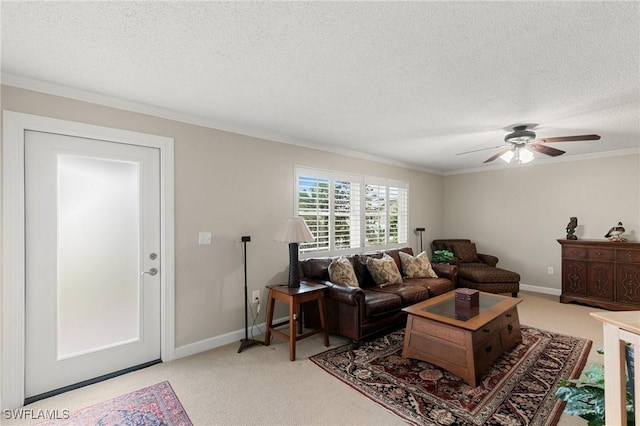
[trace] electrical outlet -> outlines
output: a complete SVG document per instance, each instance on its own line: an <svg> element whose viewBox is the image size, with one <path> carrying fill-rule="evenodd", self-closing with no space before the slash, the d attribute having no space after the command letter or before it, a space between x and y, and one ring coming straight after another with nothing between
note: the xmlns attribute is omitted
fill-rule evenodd
<svg viewBox="0 0 640 426"><path fill-rule="evenodd" d="M554 268L550 266L549 268L548 266L548 273L549 275L553 275L554 273Z"/></svg>
<svg viewBox="0 0 640 426"><path fill-rule="evenodd" d="M256 290L252 292L252 303L257 304L260 302L260 290Z"/></svg>

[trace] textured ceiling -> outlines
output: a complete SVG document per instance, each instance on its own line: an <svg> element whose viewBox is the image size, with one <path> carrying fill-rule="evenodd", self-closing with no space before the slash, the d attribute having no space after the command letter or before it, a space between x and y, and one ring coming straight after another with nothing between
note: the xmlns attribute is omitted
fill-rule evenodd
<svg viewBox="0 0 640 426"><path fill-rule="evenodd" d="M523 123L535 124L538 137L598 133L601 141L557 143L552 146L567 151L566 156L640 148L640 2L152 2L2 2L2 82L35 82L68 87L166 110L217 128L284 142L380 157L422 169L445 172L488 166L481 163L499 149L461 155L456 153L501 145L509 127ZM550 158L535 153L538 162Z"/></svg>

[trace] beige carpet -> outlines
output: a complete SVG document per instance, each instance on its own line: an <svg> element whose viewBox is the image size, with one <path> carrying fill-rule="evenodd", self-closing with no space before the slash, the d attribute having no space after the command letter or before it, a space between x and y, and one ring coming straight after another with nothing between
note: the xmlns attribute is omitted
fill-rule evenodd
<svg viewBox="0 0 640 426"><path fill-rule="evenodd" d="M168 379L194 425L404 425L403 421L311 363L307 357L325 350L320 334L297 343L297 361L289 362L287 342L276 336L269 347L256 346L248 348L238 355L239 342L168 363L157 365L113 379L31 404L24 408L74 411ZM558 297L526 292L521 292L522 302L519 306L520 322L530 326L593 340L592 348L587 364L603 362L603 357L594 351L603 344L601 324L590 317L589 313L600 309L557 302ZM563 414L559 425L586 425L586 421ZM36 424L36 421L9 421L0 417L1 424ZM332 348L347 342L343 339L331 335Z"/></svg>

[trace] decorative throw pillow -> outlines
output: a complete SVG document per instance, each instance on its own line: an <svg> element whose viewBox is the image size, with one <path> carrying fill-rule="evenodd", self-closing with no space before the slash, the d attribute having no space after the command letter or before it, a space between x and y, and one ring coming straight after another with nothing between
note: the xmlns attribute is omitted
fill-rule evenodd
<svg viewBox="0 0 640 426"><path fill-rule="evenodd" d="M351 287L360 287L356 277L353 266L347 258L343 257L340 257L332 261L328 268L329 276L331 281L339 285Z"/></svg>
<svg viewBox="0 0 640 426"><path fill-rule="evenodd" d="M403 274L408 278L436 278L438 277L431 265L426 252L421 252L415 257L407 253L400 251L399 254L402 266Z"/></svg>
<svg viewBox="0 0 640 426"><path fill-rule="evenodd" d="M391 256L385 254L381 259L369 258L367 260L367 268L371 274L376 284L380 287L384 287L393 284L402 284L402 277L395 262Z"/></svg>
<svg viewBox="0 0 640 426"><path fill-rule="evenodd" d="M466 263L479 262L477 254L476 247L475 243L459 242L451 245L452 249L451 251L453 252L456 258L458 258L461 263Z"/></svg>

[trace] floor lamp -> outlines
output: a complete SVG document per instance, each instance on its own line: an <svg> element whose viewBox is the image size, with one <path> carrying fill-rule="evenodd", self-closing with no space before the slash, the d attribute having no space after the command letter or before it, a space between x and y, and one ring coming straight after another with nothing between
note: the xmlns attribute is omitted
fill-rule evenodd
<svg viewBox="0 0 640 426"><path fill-rule="evenodd" d="M420 233L420 252L424 251L423 250L423 233L425 230L425 228L423 227L419 227L415 229L415 231Z"/></svg>
<svg viewBox="0 0 640 426"><path fill-rule="evenodd" d="M243 252L244 274L244 302L245 324L245 338L241 340L241 344L238 350L238 354L239 353L246 348L253 345L263 345L264 343L260 341L252 339L249 339L248 332L248 300L247 277L247 256L246 243L251 241L250 236L244 236L240 238L243 245Z"/></svg>

